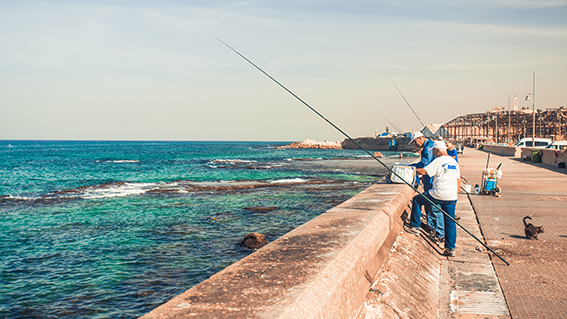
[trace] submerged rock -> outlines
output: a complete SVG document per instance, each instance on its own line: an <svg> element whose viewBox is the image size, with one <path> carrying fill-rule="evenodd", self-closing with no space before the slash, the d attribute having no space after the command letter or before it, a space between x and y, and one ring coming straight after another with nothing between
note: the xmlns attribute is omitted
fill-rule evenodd
<svg viewBox="0 0 567 319"><path fill-rule="evenodd" d="M240 245L250 249L258 249L262 247L268 243L263 234L257 233L250 233L245 236L245 238L241 241Z"/></svg>
<svg viewBox="0 0 567 319"><path fill-rule="evenodd" d="M250 207L246 207L243 209L252 212L261 213L266 212L270 212L275 210L279 210L280 208L276 206L252 206Z"/></svg>

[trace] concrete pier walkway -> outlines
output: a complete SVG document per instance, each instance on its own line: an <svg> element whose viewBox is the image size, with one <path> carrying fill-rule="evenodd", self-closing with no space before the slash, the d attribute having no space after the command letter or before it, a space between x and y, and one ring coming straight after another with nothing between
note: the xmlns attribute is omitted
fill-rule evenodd
<svg viewBox="0 0 567 319"><path fill-rule="evenodd" d="M490 195L474 195L474 184L481 184L482 172L486 166L488 153L468 148L460 158L461 174L473 187L473 193L468 195L461 190L456 210L461 224L509 262L508 266L460 228L458 228L456 257L447 258L442 256L443 244L439 246L422 233L419 237L402 232L358 314L356 319L385 318L477 318L496 319L567 318L567 170L543 164L535 164L516 158L491 155L489 168L496 168L501 162L503 174L497 185L502 189L501 198ZM545 233L539 235L539 240L526 240L522 218L531 215L534 226L544 225ZM432 309L430 305L438 305L438 309Z"/></svg>
<svg viewBox="0 0 567 319"><path fill-rule="evenodd" d="M503 175L498 184L502 190L501 197L471 194L470 199L483 235L490 247L511 263L509 267L495 256L491 256L495 271L512 318L567 318L567 169L558 169L549 165L526 162L516 158L492 155L489 166L494 168L502 162ZM480 184L483 170L486 166L488 153L467 148L460 158L461 175L472 185ZM539 240L526 240L522 218L530 215L535 226L544 225L545 233L539 235ZM457 257L453 260L449 259L449 269L453 263L457 269L462 265L457 262L460 255L467 254L470 249L466 235L459 232L457 243ZM457 215L461 215L465 223L462 211L463 206L459 204ZM459 199L460 204L466 202ZM460 276L458 269L456 277Z"/></svg>

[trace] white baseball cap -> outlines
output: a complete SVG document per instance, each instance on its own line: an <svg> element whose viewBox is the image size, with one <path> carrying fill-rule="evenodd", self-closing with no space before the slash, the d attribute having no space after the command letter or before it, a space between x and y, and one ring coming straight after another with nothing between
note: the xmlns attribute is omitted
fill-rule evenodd
<svg viewBox="0 0 567 319"><path fill-rule="evenodd" d="M413 134L411 139L409 143L407 144L412 144L410 143L414 142L414 140L420 137L421 137L425 136L420 132L418 132L420 131L416 132Z"/></svg>
<svg viewBox="0 0 567 319"><path fill-rule="evenodd" d="M433 148L441 149L446 150L447 148L447 147L444 141L435 141L433 145Z"/></svg>

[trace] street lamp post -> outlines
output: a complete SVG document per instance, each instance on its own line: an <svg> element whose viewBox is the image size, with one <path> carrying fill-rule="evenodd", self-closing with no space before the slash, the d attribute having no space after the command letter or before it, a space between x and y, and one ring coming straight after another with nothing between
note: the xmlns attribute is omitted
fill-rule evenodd
<svg viewBox="0 0 567 319"><path fill-rule="evenodd" d="M507 141L505 142L510 143L512 139L511 128L511 112L510 99L510 95L509 93L508 110L509 119L508 123L507 140Z"/></svg>
<svg viewBox="0 0 567 319"><path fill-rule="evenodd" d="M561 117L559 112L557 112L557 116L559 123L559 139L560 137L562 141L562 137L561 133L562 135L561 121Z"/></svg>
<svg viewBox="0 0 567 319"><path fill-rule="evenodd" d="M532 93L527 93L526 100L530 101L529 100L529 95L531 94L532 96L532 104L533 118L532 137L532 147L536 146L535 145L535 71L533 71L533 84Z"/></svg>
<svg viewBox="0 0 567 319"><path fill-rule="evenodd" d="M498 113L496 114L495 129L496 127L495 140L496 144L498 144Z"/></svg>

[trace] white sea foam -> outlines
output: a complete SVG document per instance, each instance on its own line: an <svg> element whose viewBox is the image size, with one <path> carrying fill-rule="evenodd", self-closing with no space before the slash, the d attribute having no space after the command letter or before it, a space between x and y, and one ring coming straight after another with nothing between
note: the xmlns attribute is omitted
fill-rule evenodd
<svg viewBox="0 0 567 319"><path fill-rule="evenodd" d="M230 159L215 159L217 160L209 161L208 164L233 164L231 165L245 164L254 163L258 161L250 160Z"/></svg>
<svg viewBox="0 0 567 319"><path fill-rule="evenodd" d="M270 181L270 183L304 183L308 181L309 180L299 178L296 178L292 179L283 179Z"/></svg>
<svg viewBox="0 0 567 319"><path fill-rule="evenodd" d="M154 189L159 185L154 183L123 183L125 184L110 185L112 186L98 188L98 187L87 188L83 193L77 196L86 199L98 199L105 198L122 197L134 195L140 195L152 189Z"/></svg>
<svg viewBox="0 0 567 319"><path fill-rule="evenodd" d="M137 163L140 161L138 160L111 160L101 161L97 160L96 162L98 163L102 162L103 163Z"/></svg>
<svg viewBox="0 0 567 319"><path fill-rule="evenodd" d="M5 198L12 200L32 201L33 201L37 199L37 197L33 197L21 196L17 195L15 196L10 194Z"/></svg>

